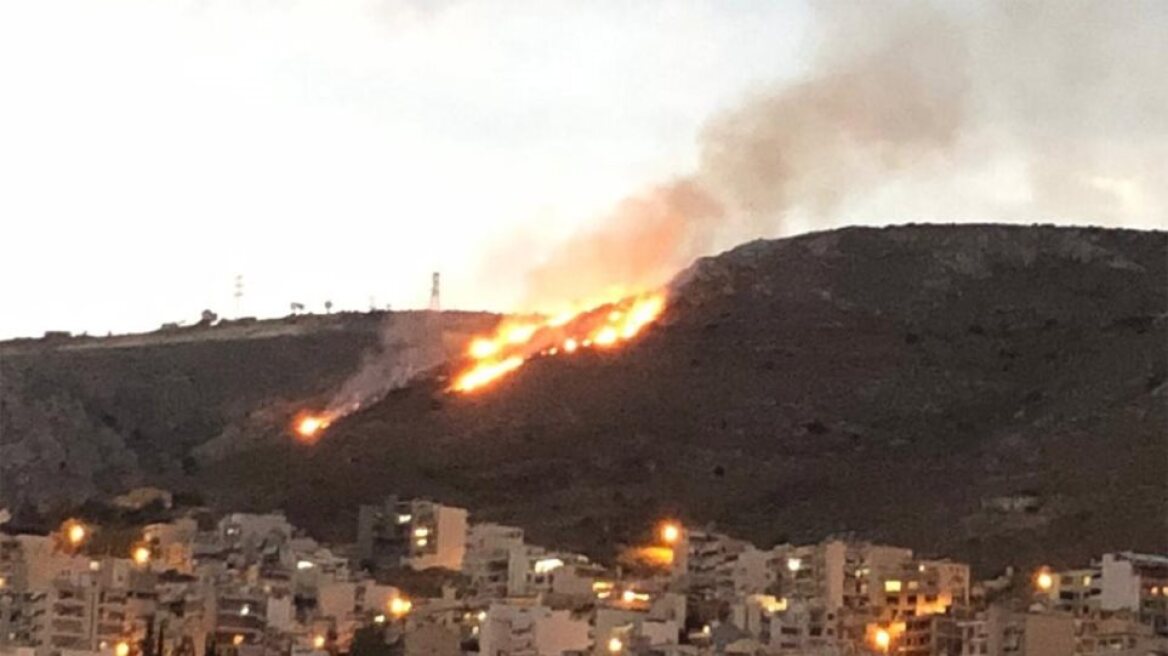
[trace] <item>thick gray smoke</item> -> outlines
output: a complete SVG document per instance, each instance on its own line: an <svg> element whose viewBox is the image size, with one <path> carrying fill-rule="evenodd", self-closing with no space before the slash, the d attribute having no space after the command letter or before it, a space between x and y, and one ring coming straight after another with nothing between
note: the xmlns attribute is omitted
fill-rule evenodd
<svg viewBox="0 0 1168 656"><path fill-rule="evenodd" d="M899 2L817 4L815 54L808 74L793 83L759 92L741 105L711 119L700 136L701 160L696 173L632 198L590 230L565 243L529 276L529 303L536 308L562 299L564 294L618 287L656 287L695 257L746 239L856 223L983 221L1081 223L1141 227L1165 226L1168 207L1168 1L1092 2L1063 0L1049 2L945 3Z"/></svg>

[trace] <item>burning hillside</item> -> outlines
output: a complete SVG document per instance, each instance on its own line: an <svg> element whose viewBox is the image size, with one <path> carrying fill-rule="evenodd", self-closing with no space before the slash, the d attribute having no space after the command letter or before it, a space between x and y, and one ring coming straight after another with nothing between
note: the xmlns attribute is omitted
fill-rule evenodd
<svg viewBox="0 0 1168 656"><path fill-rule="evenodd" d="M473 392L519 367L529 358L569 355L580 349L599 348L613 348L637 336L645 326L654 321L665 308L665 294L659 292L629 297L614 303L605 304L573 312L569 311L552 317L533 320L504 321L492 335L476 337L468 346L467 355L474 362L457 376L451 389L458 392Z"/></svg>
<svg viewBox="0 0 1168 656"><path fill-rule="evenodd" d="M448 391L459 393L468 393L482 390L496 380L517 369L530 359L543 357L568 356L580 350L617 348L639 335L645 327L657 319L665 308L666 296L663 291L630 296L614 302L595 304L581 304L552 316L529 316L504 320L492 332L475 336L464 346L465 360ZM344 404L334 403L324 410L317 411L303 410L292 418L290 429L295 439L304 444L315 444L335 421L360 409L363 405L361 401L355 400Z"/></svg>

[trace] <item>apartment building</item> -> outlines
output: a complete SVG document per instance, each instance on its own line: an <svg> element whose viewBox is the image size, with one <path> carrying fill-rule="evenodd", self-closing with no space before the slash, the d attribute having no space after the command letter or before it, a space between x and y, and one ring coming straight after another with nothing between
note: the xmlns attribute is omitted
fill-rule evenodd
<svg viewBox="0 0 1168 656"><path fill-rule="evenodd" d="M361 560L377 569L404 567L421 570L437 567L457 571L461 571L467 546L467 511L426 500L399 501L396 497L390 497L381 504L360 506L358 516L358 555Z"/></svg>

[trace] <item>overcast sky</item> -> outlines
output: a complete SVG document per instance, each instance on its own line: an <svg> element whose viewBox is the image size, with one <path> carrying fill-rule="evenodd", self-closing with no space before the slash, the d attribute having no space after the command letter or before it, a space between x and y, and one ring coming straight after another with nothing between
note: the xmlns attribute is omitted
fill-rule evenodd
<svg viewBox="0 0 1168 656"><path fill-rule="evenodd" d="M244 276L243 314L285 314L292 300L317 308L328 298L340 309L365 309L371 299L402 308L427 304L430 271L442 271L445 306L504 309L518 292L494 281L488 288L475 283L488 255L521 236L534 250L568 233L637 186L692 166L694 134L705 117L756 84L795 73L807 14L798 2L454 2L347 0L31 0L0 3L0 148L3 310L0 336L27 335L53 329L96 332L150 329L162 322L195 318L204 307L234 315L233 278Z"/></svg>
<svg viewBox="0 0 1168 656"><path fill-rule="evenodd" d="M400 308L426 306L430 271L441 270L445 307L505 310L519 298L522 275L551 246L600 215L629 192L697 167L697 136L707 118L760 89L798 78L807 66L815 21L801 2L652 2L325 0L22 0L0 3L0 285L4 296L0 336L37 335L48 329L97 332L153 329L164 321L194 321L203 308L234 316L233 279L243 275L242 315L284 315L293 300L319 311L327 298L339 309L366 309L371 301ZM871 207L895 211L899 203L881 196ZM990 176L981 184L1010 190Z"/></svg>

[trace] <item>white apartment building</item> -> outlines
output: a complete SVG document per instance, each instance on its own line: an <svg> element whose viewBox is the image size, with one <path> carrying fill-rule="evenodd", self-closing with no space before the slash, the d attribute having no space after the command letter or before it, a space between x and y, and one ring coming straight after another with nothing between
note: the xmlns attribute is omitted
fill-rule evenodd
<svg viewBox="0 0 1168 656"><path fill-rule="evenodd" d="M527 547L524 542L524 531L519 528L490 523L481 523L470 526L467 535L467 544L461 571L469 577L472 587L481 598L500 598L523 595L526 584Z"/></svg>
<svg viewBox="0 0 1168 656"><path fill-rule="evenodd" d="M495 603L490 606L481 625L479 640L481 656L561 656L566 653L579 653L588 650L592 643L588 618L584 616L576 616L566 610L553 610L539 603L510 601L506 603Z"/></svg>
<svg viewBox="0 0 1168 656"><path fill-rule="evenodd" d="M390 568L404 566L417 570L423 570L436 567L456 571L461 571L467 546L467 510L424 500L399 501L393 497L378 505L364 505L359 508L358 531L358 555L362 560L376 568Z"/></svg>

